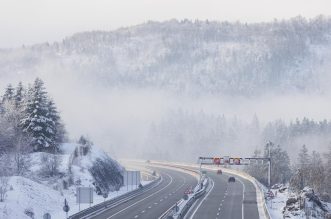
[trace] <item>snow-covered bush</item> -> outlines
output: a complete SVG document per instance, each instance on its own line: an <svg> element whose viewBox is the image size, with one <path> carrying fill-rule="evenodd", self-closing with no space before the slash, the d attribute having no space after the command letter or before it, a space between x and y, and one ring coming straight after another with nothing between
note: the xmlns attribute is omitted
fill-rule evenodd
<svg viewBox="0 0 331 219"><path fill-rule="evenodd" d="M78 144L73 148L69 158L69 163L68 165L70 181L77 186L89 186L93 185L95 188L97 194L102 195L111 191L116 191L123 183L123 177L122 175L123 169L118 163L97 147L93 145L91 141L84 137L81 137Z"/></svg>
<svg viewBox="0 0 331 219"><path fill-rule="evenodd" d="M32 219L34 219L34 214L35 216L33 209L31 208L27 208L29 209L25 209L24 212L24 213Z"/></svg>
<svg viewBox="0 0 331 219"><path fill-rule="evenodd" d="M93 163L92 167L89 168L89 171L95 180L93 184L95 185L97 194L101 195L106 193L107 194L111 191L115 191L117 187L123 184L123 177L120 170L118 165L112 160L109 158L97 158Z"/></svg>
<svg viewBox="0 0 331 219"><path fill-rule="evenodd" d="M330 195L327 193L325 192L321 194L321 200L325 202L330 202Z"/></svg>
<svg viewBox="0 0 331 219"><path fill-rule="evenodd" d="M41 162L42 166L41 169L41 173L42 175L48 177L46 176L51 176L51 177L55 175L59 172L59 165L61 161L59 156L57 155L45 153L44 152L41 156Z"/></svg>

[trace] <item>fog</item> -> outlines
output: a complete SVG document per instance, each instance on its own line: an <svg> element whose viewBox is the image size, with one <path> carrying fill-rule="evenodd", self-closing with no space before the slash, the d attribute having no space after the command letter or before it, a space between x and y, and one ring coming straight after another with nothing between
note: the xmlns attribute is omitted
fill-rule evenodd
<svg viewBox="0 0 331 219"><path fill-rule="evenodd" d="M204 95L192 96L183 94L179 95L169 91L148 88L144 89L131 88L113 89L92 84L87 81L83 82L77 78L61 77L46 77L37 74L33 76L39 76L45 81L46 87L50 94L54 98L70 136L71 140L76 140L81 135L87 135L99 146L103 148L116 158L152 158L157 155L149 154L155 149L153 145L146 145L146 139L150 137L151 126L159 123L163 120L171 120L171 112L179 111L199 117L199 112L212 116L224 116L231 119L236 119L243 123L250 124L254 116L258 116L260 128L263 129L267 123L281 118L286 122L294 122L296 118L301 119L305 117L319 121L331 118L331 108L330 95L305 95L301 94L263 95L254 98L214 95ZM250 139L255 136L242 134L242 140L227 140L219 145L200 145L207 150L200 155L213 156L220 154L236 156L250 156L255 149L262 149L265 142L261 142L260 139ZM298 149L302 144L306 144L310 150L325 151L328 144L327 139L321 139L317 137L305 136L293 142L293 148ZM164 154L154 158L179 160L176 146L170 145L164 150ZM187 154L183 155L183 160L194 161L194 155L199 155L186 148ZM6 83L16 84L20 80L11 78L7 81L2 81L1 87L2 91ZM33 81L35 77L30 77L25 83ZM294 159L296 155L291 149L290 154ZM175 132L183 132L186 130L177 130L173 127Z"/></svg>
<svg viewBox="0 0 331 219"><path fill-rule="evenodd" d="M58 107L71 139L76 140L81 135L88 135L95 144L103 148L116 158L172 159L194 161L199 155L214 156L221 154L235 156L251 156L256 149L262 149L269 139L285 148L294 160L299 148L305 143L309 150L324 152L331 142L331 113L330 90L331 76L329 60L331 56L330 50L329 33L331 29L331 19L321 17L307 21L302 16L289 21L264 24L243 25L238 23L196 22L171 20L163 23L149 23L134 27L113 32L93 32L81 33L55 44L42 44L14 50L0 50L0 87L3 91L8 83L15 85L21 80L24 84L31 83L37 76L43 80L48 91ZM284 43L283 31L289 34ZM171 31L176 32L178 36L171 35ZM261 37L266 40L261 43Z"/></svg>

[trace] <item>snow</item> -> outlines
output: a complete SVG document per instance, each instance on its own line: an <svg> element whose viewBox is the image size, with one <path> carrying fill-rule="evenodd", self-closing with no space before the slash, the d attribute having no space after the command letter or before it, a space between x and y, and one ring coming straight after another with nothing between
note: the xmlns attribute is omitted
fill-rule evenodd
<svg viewBox="0 0 331 219"><path fill-rule="evenodd" d="M67 191L63 190L63 194L59 191L54 190L44 185L23 177L14 176L10 178L9 183L13 189L7 193L8 196L5 202L0 202L0 218L13 219L31 219L23 213L27 209L32 209L35 215L35 218L41 218L46 213L50 213L53 218L65 218L65 213L62 209L64 203L64 199L66 198L70 207L70 215L78 212L80 206L76 203L74 187ZM120 191L110 193L108 198L105 200L108 200L136 188L131 186L127 187L122 187ZM94 192L93 198L94 204L102 203L105 199L103 197L97 196ZM89 206L89 204L80 204L81 211ZM142 183L145 185L150 183L146 181Z"/></svg>
<svg viewBox="0 0 331 219"><path fill-rule="evenodd" d="M42 218L45 213L50 213L53 218L65 218L65 213L62 209L64 204L64 199L67 199L70 208L69 215L76 213L79 211L89 207L89 204L81 204L80 206L76 203L76 199L75 195L76 191L76 186L75 184L71 186L66 190L62 189L61 184L62 180L56 177L45 179L37 175L41 168L41 157L45 153L41 152L31 154L30 159L31 161L30 176L25 177L21 176L14 176L10 177L9 182L10 191L8 191L5 202L0 202L0 219L31 219L23 212L28 209L34 213L34 218ZM79 186L92 186L93 179L88 169L94 159L104 156L108 156L104 152L96 147L92 147L92 152L89 157L81 159L79 165L73 165L72 170L74 181L75 183L79 178L80 184ZM59 156L61 162L59 166L59 172L64 173L68 172L68 170L70 155L78 144L64 144L62 147L64 154ZM121 187L119 191L110 192L107 199L105 199L94 192L92 205L97 204L123 194L137 188L132 186L127 187ZM142 181L143 186L151 182L148 181Z"/></svg>
<svg viewBox="0 0 331 219"><path fill-rule="evenodd" d="M275 196L274 198L270 199L267 200L267 207L270 214L271 218L275 219L279 219L284 218L284 214L283 212L284 208L286 205L286 201L290 198L297 198L298 196L299 195L288 191L288 189L286 186L286 190L282 192L279 191L279 189L271 189L271 190ZM305 210L303 209L299 209L301 210L296 210L288 211L286 214L286 218L293 219L297 219L306 218ZM316 212L317 216L315 218L319 219L325 218L319 214L323 214L322 210L317 207L316 208ZM326 207L329 212L331 212L331 203L327 203L323 202L327 207ZM313 206L312 202L308 201L308 199L306 199L306 207ZM298 208L298 203L297 206Z"/></svg>

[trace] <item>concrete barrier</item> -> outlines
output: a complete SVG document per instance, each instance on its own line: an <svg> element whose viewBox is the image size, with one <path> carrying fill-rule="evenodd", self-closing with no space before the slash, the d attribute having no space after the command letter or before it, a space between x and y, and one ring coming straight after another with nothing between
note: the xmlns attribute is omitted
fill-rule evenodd
<svg viewBox="0 0 331 219"><path fill-rule="evenodd" d="M267 206L263 189L260 183L253 177L246 173L242 171L231 169L226 168L222 168L223 172L231 174L237 175L251 182L254 186L256 190L256 194L258 210L260 218L265 219L271 219L270 213L267 207ZM179 162L171 162L153 161L153 162L166 165L179 166L190 168L195 168L199 169L200 167L199 165L195 164L191 164ZM219 167L209 166L205 167L202 168L216 171L220 168Z"/></svg>

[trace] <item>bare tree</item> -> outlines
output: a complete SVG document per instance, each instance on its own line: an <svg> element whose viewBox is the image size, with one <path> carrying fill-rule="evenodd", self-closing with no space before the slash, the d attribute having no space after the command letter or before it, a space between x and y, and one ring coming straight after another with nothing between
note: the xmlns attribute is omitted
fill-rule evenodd
<svg viewBox="0 0 331 219"><path fill-rule="evenodd" d="M1 175L3 176L0 176L0 202L4 202L4 201L6 197L7 192L9 187L8 180L9 182L9 178L5 176Z"/></svg>
<svg viewBox="0 0 331 219"><path fill-rule="evenodd" d="M29 158L28 154L30 151L31 147L29 147L29 142L28 137L23 136L23 134L18 134L16 144L15 150L13 152L13 159L15 166L15 173L18 175L22 175L27 171L28 171L31 165L30 160L30 156Z"/></svg>
<svg viewBox="0 0 331 219"><path fill-rule="evenodd" d="M60 158L56 155L52 154L44 153L41 157L42 166L41 173L46 176L51 176L51 177L55 175L59 172L58 168L60 163Z"/></svg>

